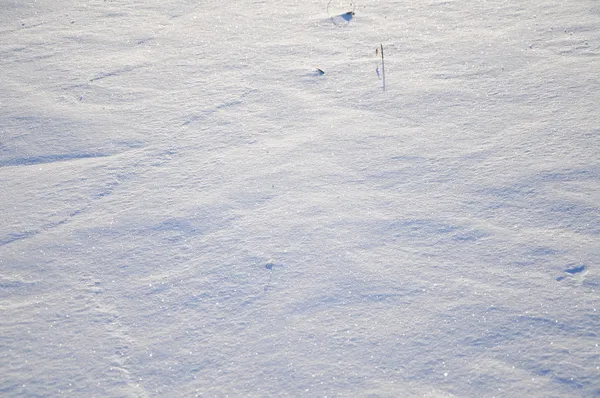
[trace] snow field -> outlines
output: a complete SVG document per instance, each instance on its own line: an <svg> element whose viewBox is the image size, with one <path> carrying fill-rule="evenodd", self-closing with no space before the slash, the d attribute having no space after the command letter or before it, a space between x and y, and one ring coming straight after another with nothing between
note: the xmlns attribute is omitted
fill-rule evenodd
<svg viewBox="0 0 600 398"><path fill-rule="evenodd" d="M600 169L598 111L600 10L594 1L533 2L526 5L503 1L413 3L373 1L356 3L356 14L344 28L332 24L321 1L156 2L63 0L51 3L4 1L0 15L0 206L0 288L2 312L2 394L8 396L507 396L595 396L600 394L598 288ZM386 53L387 90L383 93L375 72L375 47L382 42Z"/></svg>

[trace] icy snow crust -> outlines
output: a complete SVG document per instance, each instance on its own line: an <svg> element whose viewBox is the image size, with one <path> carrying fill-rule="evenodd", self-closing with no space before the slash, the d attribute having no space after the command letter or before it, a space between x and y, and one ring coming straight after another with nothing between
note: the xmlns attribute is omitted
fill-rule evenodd
<svg viewBox="0 0 600 398"><path fill-rule="evenodd" d="M327 1L3 0L0 4L0 309L0 393L3 397L106 396L353 396L591 397L600 395L600 9L596 0L474 1L360 1L347 26L335 26L326 13ZM375 49L381 42L385 48L386 92L377 78Z"/></svg>

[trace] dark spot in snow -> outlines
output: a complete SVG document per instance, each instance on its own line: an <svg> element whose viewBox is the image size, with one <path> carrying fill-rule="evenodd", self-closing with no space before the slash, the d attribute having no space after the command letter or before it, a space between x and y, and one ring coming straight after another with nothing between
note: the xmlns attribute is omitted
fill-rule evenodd
<svg viewBox="0 0 600 398"><path fill-rule="evenodd" d="M350 11L345 13L339 16L341 17L341 18L347 22L350 22L355 14L354 12Z"/></svg>
<svg viewBox="0 0 600 398"><path fill-rule="evenodd" d="M574 274L579 273L585 270L586 268L585 264L580 266L571 268L569 268L564 271L570 274Z"/></svg>

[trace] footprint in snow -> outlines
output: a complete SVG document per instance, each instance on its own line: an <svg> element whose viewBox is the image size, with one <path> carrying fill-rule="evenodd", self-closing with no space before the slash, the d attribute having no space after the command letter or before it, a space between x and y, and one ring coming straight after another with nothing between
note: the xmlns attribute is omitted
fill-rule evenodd
<svg viewBox="0 0 600 398"><path fill-rule="evenodd" d="M582 282L585 276L589 271L587 266L583 265L579 265L577 266L573 266L565 269L564 274L556 278L557 281L561 281L566 279L570 279L576 281L580 283Z"/></svg>

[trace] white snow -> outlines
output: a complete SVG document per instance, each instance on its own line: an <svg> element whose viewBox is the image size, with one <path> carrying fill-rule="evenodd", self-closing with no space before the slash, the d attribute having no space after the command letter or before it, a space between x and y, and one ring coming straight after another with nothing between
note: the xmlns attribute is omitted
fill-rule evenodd
<svg viewBox="0 0 600 398"><path fill-rule="evenodd" d="M396 1L356 1L355 15L341 27L327 16L327 0L283 1L1 0L0 5L0 355L2 396L174 396L364 396L591 397L600 395L600 79L600 7L596 0ZM385 51L386 92L377 77L375 49L382 43Z"/></svg>

